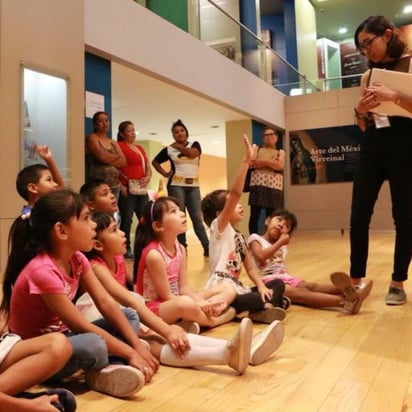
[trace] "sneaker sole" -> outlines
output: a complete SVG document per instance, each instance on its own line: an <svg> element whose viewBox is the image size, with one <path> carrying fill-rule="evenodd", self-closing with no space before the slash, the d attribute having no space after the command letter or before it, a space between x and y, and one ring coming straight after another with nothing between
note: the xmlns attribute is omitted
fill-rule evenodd
<svg viewBox="0 0 412 412"><path fill-rule="evenodd" d="M222 312L219 316L212 318L213 320L209 326L211 327L215 327L229 322L233 320L234 319L236 315L236 311L233 307L229 306L224 312Z"/></svg>
<svg viewBox="0 0 412 412"><path fill-rule="evenodd" d="M229 359L229 366L234 369L240 374L243 374L249 365L250 359L252 341L253 329L253 324L249 318L243 318L239 326L237 334L239 340L237 344L237 352L238 356L234 359Z"/></svg>
<svg viewBox="0 0 412 412"><path fill-rule="evenodd" d="M385 304L389 306L396 306L405 304L407 301L406 297L405 295L404 299L400 300L393 299L393 300L389 298L385 298Z"/></svg>
<svg viewBox="0 0 412 412"><path fill-rule="evenodd" d="M359 311L362 305L364 300L368 297L372 289L373 285L373 281L369 281L367 282L366 282L364 287L358 292L357 292L359 297L357 302L354 307L351 313L356 315Z"/></svg>
<svg viewBox="0 0 412 412"><path fill-rule="evenodd" d="M284 328L283 324L279 321L275 321L265 329L253 338L252 343L251 355L250 362L251 365L259 365L265 362L280 346L283 340L284 336Z"/></svg>
<svg viewBox="0 0 412 412"><path fill-rule="evenodd" d="M189 333L198 335L200 332L200 327L198 323L194 321L183 320L181 321L176 323L176 325L181 327L186 333Z"/></svg>
<svg viewBox="0 0 412 412"><path fill-rule="evenodd" d="M138 369L130 367L120 367L106 370L87 372L86 375L86 382L93 390L107 394L116 397L127 398L141 390L145 382L144 374Z"/></svg>
<svg viewBox="0 0 412 412"><path fill-rule="evenodd" d="M336 287L342 291L345 296L346 299L350 301L354 301L358 298L358 294L350 279L349 275L343 272L335 272L330 275L330 277L331 281L335 287Z"/></svg>
<svg viewBox="0 0 412 412"><path fill-rule="evenodd" d="M258 312L252 313L249 314L250 319L253 321L269 324L270 324L276 320L277 320L281 321L285 319L286 315L286 311L284 309L277 307L275 307Z"/></svg>

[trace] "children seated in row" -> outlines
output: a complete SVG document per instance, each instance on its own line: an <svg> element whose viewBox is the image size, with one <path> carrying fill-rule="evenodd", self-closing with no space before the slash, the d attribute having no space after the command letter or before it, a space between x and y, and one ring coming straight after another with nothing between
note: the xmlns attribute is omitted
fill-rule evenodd
<svg viewBox="0 0 412 412"><path fill-rule="evenodd" d="M250 312L249 315L252 320L268 323L283 319L286 313L283 307L283 294L285 286L281 280L274 279L267 283L263 282L250 254L243 235L236 228L236 224L242 220L244 214L243 209L239 202L242 192L247 171L251 162L256 158L257 149L255 145L251 146L246 134L243 138L245 149L245 156L230 190L216 190L202 199L201 207L204 221L210 228L210 242L209 246L211 274L205 288L208 291L225 288L229 285L236 290L236 296L231 305L235 308L237 313ZM239 280L243 264L249 279L256 285L252 288L245 285Z"/></svg>
<svg viewBox="0 0 412 412"><path fill-rule="evenodd" d="M331 280L333 284L326 284L306 281L288 274L285 261L291 236L297 225L297 220L295 215L286 210L278 210L265 220L265 231L263 235L251 234L248 239L248 243L253 256L258 267L264 284L280 278L285 284L285 295L289 297L293 303L316 308L329 307L336 307L341 308L353 314L358 313L365 298L369 295L372 288L372 281L366 282L364 288L358 291L354 289L348 275L342 272L331 273Z"/></svg>
<svg viewBox="0 0 412 412"><path fill-rule="evenodd" d="M27 340L23 340L17 335L6 332L0 325L0 411L24 412L53 411L72 412L76 411L76 401L74 395L68 390L61 388L57 388L39 392L23 392L33 386L43 382L59 371L69 359L72 353L71 345L65 336L58 333L52 333Z"/></svg>
<svg viewBox="0 0 412 412"><path fill-rule="evenodd" d="M256 365L265 361L279 346L283 337L283 326L276 323L267 327L265 331L252 339L250 320L243 320L235 334L228 341L209 337L186 333L179 327L175 325L169 325L147 308L144 302L138 295L130 293L125 287L126 279L126 268L124 255L126 247L126 235L119 228L111 215L103 212L97 212L92 215L92 219L96 222L96 240L92 251L88 255L95 274L109 293L121 304L136 310L141 320L153 330L159 334L156 340L154 335L147 332L143 335L151 345L151 350L163 365L186 367L191 367L214 364L227 364L239 373L243 373L249 363Z"/></svg>
<svg viewBox="0 0 412 412"><path fill-rule="evenodd" d="M13 242L6 268L3 289L3 299L0 309L9 316L9 330L25 339L35 337L46 333L59 331L67 335L73 348L73 354L64 367L52 378L57 380L71 375L80 369L86 371L86 380L93 389L119 397L126 397L137 392L145 382L149 382L158 368L158 361L138 338L139 320L134 310L128 309L121 309L96 278L87 259L79 250L91 250L95 235L95 223L91 220L89 210L82 196L69 190L57 190L44 195L37 200L32 210L30 219L17 218L27 226L26 235L21 241L22 247L15 248L17 242ZM72 302L80 286L88 292L105 318L93 323L87 322ZM118 360L113 365L112 356L121 359L121 365Z"/></svg>

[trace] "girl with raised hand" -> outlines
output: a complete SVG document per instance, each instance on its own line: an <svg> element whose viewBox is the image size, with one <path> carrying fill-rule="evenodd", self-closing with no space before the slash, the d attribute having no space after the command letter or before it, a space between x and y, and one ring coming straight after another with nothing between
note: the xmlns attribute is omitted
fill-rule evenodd
<svg viewBox="0 0 412 412"><path fill-rule="evenodd" d="M32 211L30 220L26 218L27 230L27 237L23 246L18 248L12 243L3 286L3 300L0 308L9 316L9 330L25 339L56 331L64 333L69 339L74 352L64 368L52 377L58 379L69 376L81 368L86 372L86 381L94 389L117 397L127 397L137 392L145 382L149 382L158 368L158 362L138 339L136 333L139 328L139 320L134 310L128 309L120 310L119 306L102 286L94 274L87 259L79 250L88 250L92 248L95 235L95 223L91 220L89 210L85 201L80 195L70 190L58 190L42 196L36 203ZM104 318L92 323L88 322L76 308L73 302L80 286L90 294ZM116 357L116 364L110 364L110 356Z"/></svg>
<svg viewBox="0 0 412 412"><path fill-rule="evenodd" d="M204 221L210 228L210 265L211 273L205 287L208 290L230 286L236 289L236 296L232 304L238 314L247 315L254 321L271 324L275 321L283 320L286 314L283 308L283 294L285 286L281 280L277 279L264 284L250 254L245 240L242 234L236 229L236 225L243 219L243 208L239 202L249 166L255 160L257 147L250 144L248 136L244 135L243 140L245 147L245 156L229 190L216 190L203 197L201 206ZM239 278L243 267L251 281L256 285L252 288L243 284Z"/></svg>

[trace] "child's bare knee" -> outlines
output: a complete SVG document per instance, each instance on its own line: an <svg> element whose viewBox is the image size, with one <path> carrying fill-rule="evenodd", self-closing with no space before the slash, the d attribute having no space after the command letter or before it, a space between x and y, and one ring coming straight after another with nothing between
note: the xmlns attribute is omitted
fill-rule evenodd
<svg viewBox="0 0 412 412"><path fill-rule="evenodd" d="M60 358L63 354L68 357L72 354L72 347L69 341L66 336L60 333L49 333L48 336L48 342L47 353L55 355L56 359Z"/></svg>
<svg viewBox="0 0 412 412"><path fill-rule="evenodd" d="M192 312L198 306L194 300L189 296L181 295L183 296L179 296L177 304L177 309L183 313Z"/></svg>

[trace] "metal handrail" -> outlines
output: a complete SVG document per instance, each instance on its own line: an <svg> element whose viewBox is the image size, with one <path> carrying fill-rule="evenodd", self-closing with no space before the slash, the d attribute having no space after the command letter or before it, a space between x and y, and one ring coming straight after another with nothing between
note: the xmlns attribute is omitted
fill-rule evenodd
<svg viewBox="0 0 412 412"><path fill-rule="evenodd" d="M274 54L284 63L291 69L304 79L305 83L306 82L316 90L320 91L320 89L307 79L307 76L301 73L294 67L284 58L280 55L274 50L267 45L254 33L250 29L235 18L228 13L212 0L206 0L210 3L225 15L231 20L243 29L245 30L253 37L263 46Z"/></svg>

